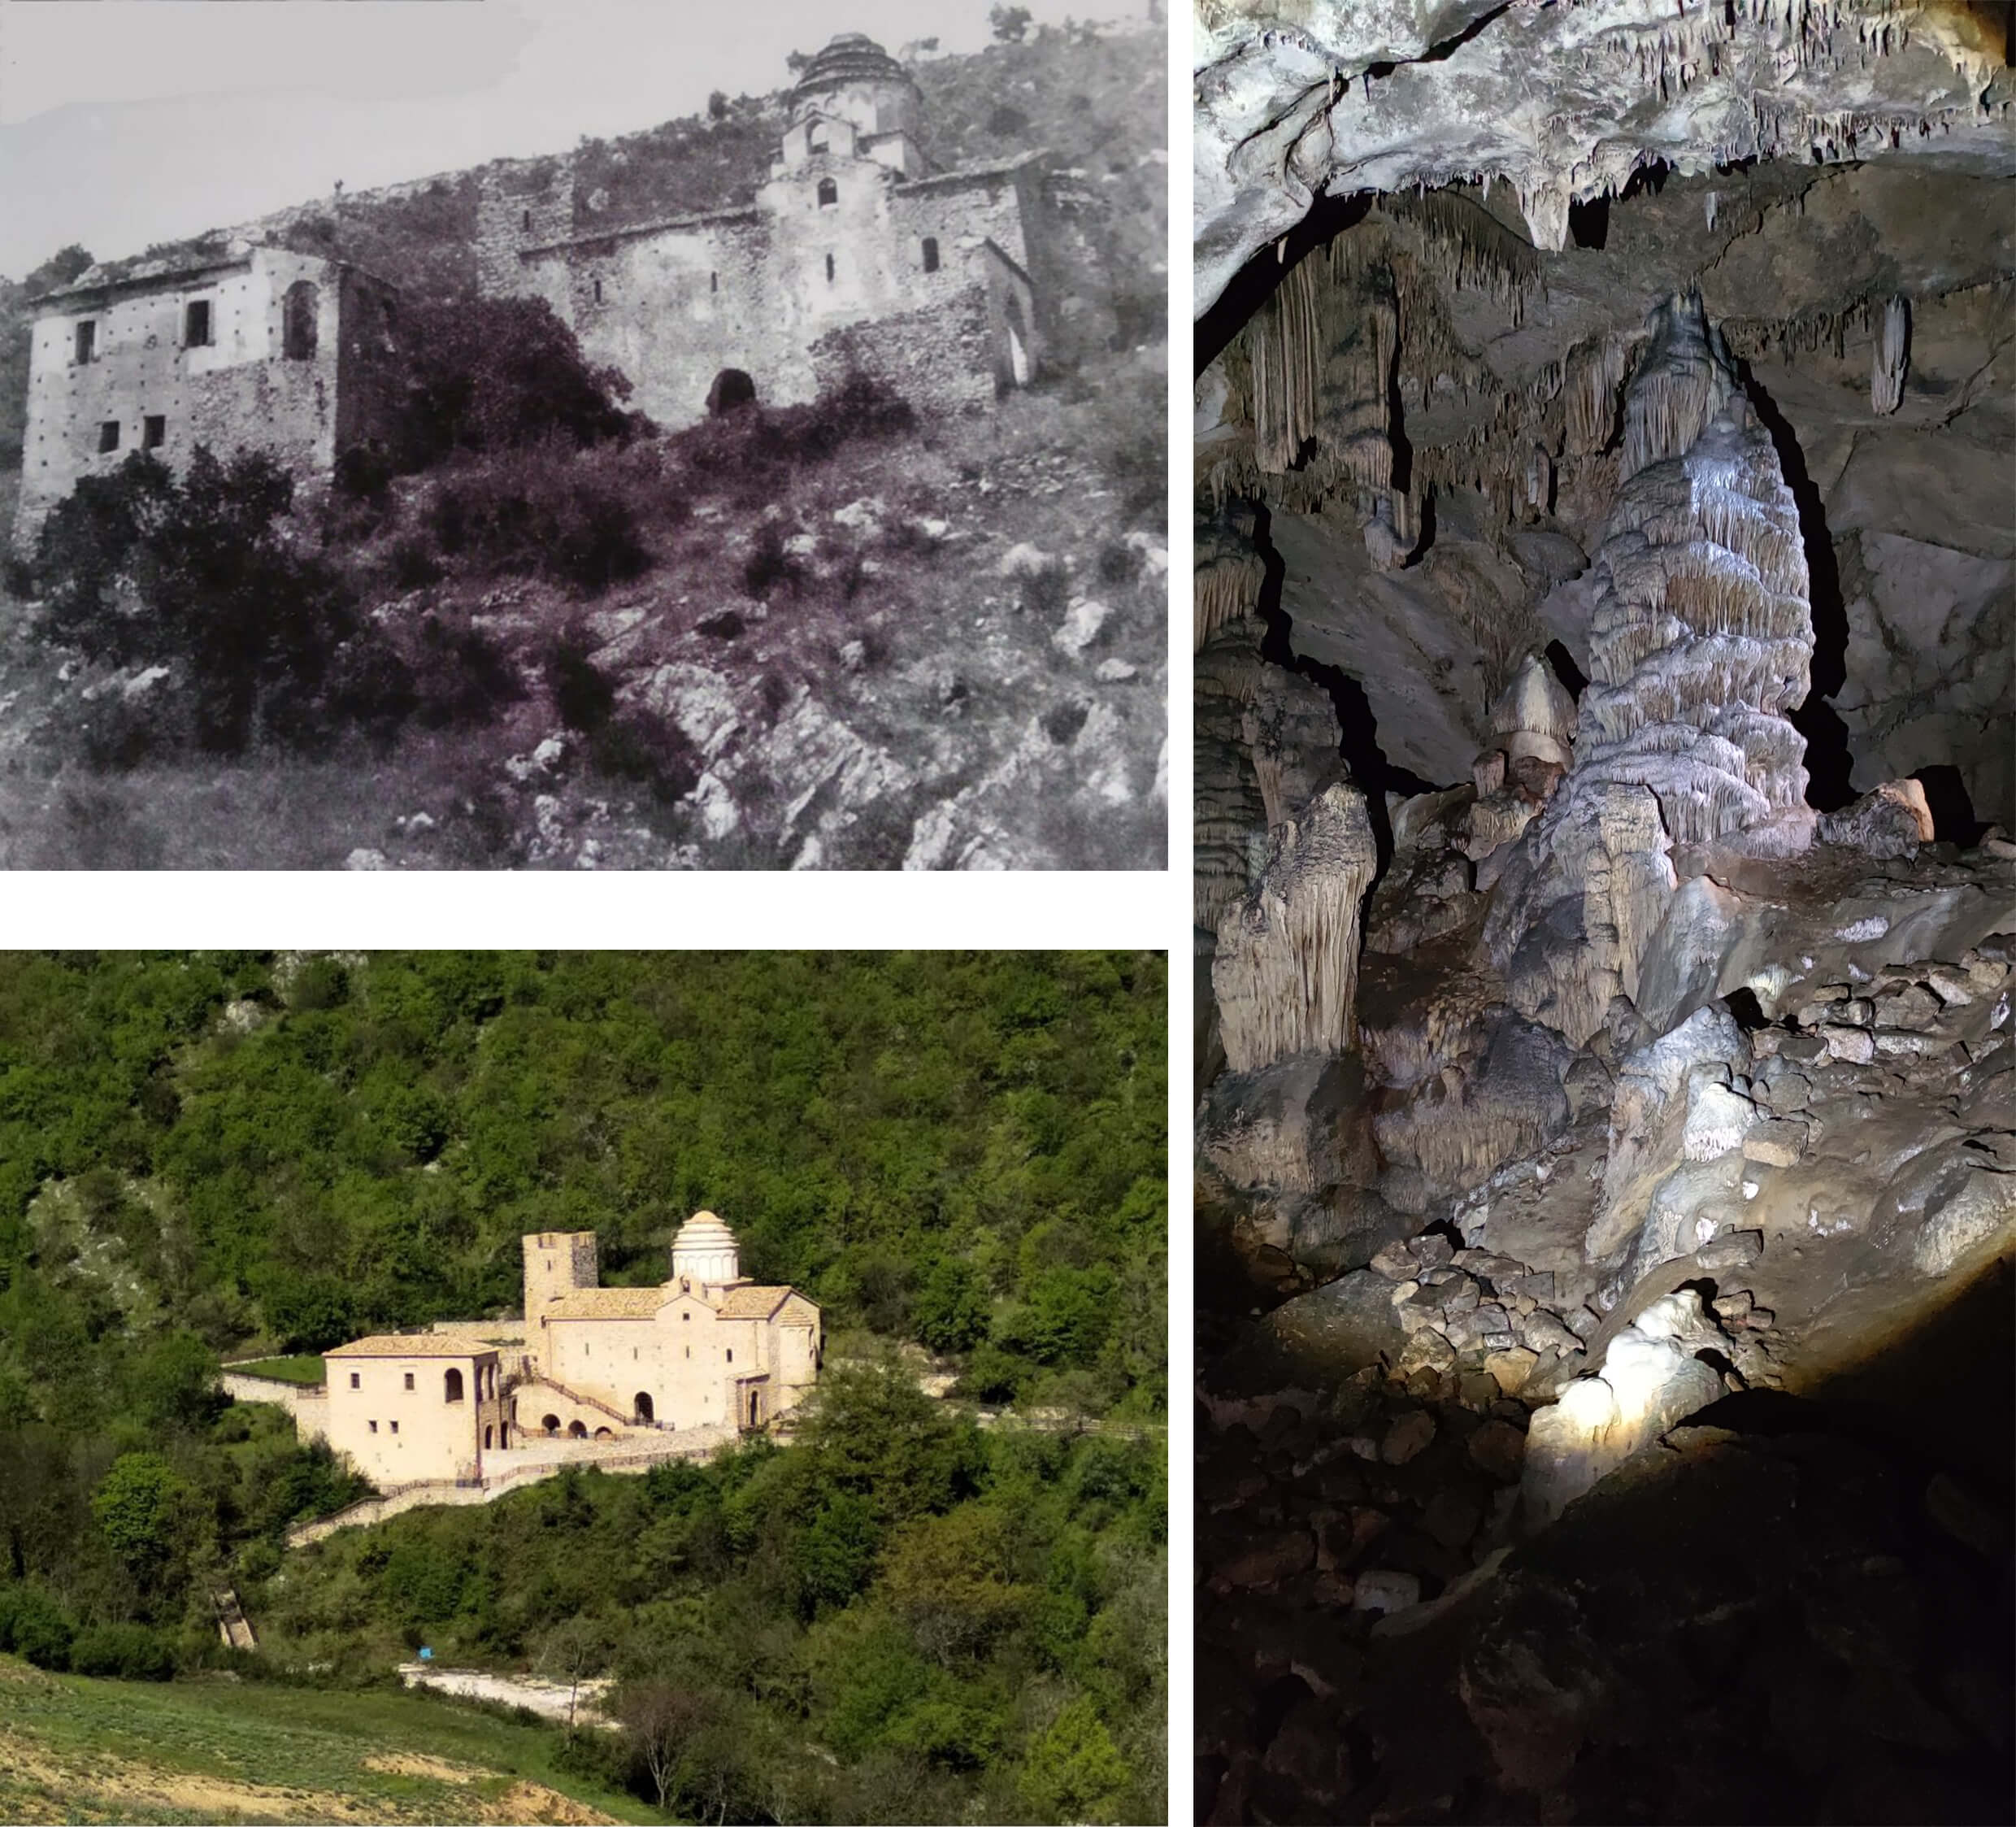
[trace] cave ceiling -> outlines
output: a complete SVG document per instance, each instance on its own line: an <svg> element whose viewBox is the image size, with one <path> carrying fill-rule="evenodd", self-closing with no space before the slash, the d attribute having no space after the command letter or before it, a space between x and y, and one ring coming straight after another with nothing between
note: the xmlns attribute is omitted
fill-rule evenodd
<svg viewBox="0 0 2016 1827"><path fill-rule="evenodd" d="M1571 684L1589 662L1587 572L1617 489L1617 404L1663 299L1697 291L1771 426L1806 537L1817 649L1807 716L1817 800L1927 768L1950 769L1980 820L2016 824L2016 771L2006 737L2016 547L2016 401L2010 343L2016 333L2016 118L2000 19L1988 7L1849 5L1703 7L1627 4L1390 4L1200 7L1197 107L1199 359L1195 451L1202 552L1249 524L1267 558L1274 658L1343 693L1347 737L1388 791L1462 781L1488 739L1488 709L1525 654L1553 644Z"/></svg>

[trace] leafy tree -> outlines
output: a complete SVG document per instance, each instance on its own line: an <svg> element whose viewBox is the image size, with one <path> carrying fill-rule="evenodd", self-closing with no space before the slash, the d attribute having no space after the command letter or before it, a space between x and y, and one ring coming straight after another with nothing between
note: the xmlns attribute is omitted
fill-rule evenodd
<svg viewBox="0 0 2016 1827"><path fill-rule="evenodd" d="M1016 1542L1008 1520L988 1504L970 1503L941 1516L923 1517L906 1525L892 1544L882 1581L890 1603L909 1626L922 1653L941 1665L969 1660L984 1653L994 1638L1020 1620L1033 1595L1016 1578Z"/></svg>
<svg viewBox="0 0 2016 1827"><path fill-rule="evenodd" d="M792 1566L801 1615L810 1618L825 1608L845 1605L866 1584L875 1562L881 1533L866 1499L845 1491L836 1491L827 1497L803 1531L794 1538L792 1550Z"/></svg>
<svg viewBox="0 0 2016 1827"><path fill-rule="evenodd" d="M707 107L710 118L717 122L726 120L730 111L729 99L724 91L716 90L710 94Z"/></svg>
<svg viewBox="0 0 2016 1827"><path fill-rule="evenodd" d="M1007 43L1020 43L1023 41L1032 18L1029 8L996 4L990 9L989 22L995 40Z"/></svg>
<svg viewBox="0 0 2016 1827"><path fill-rule="evenodd" d="M987 1336L991 1305L985 1287L969 1263L954 1259L941 1261L928 1274L912 1303L911 1318L916 1337L930 1349L941 1352L968 1351Z"/></svg>
<svg viewBox="0 0 2016 1827"><path fill-rule="evenodd" d="M984 1452L971 1423L927 1397L907 1374L889 1367L858 1366L829 1371L817 1389L802 1436L816 1480L831 1489L860 1498L879 1523L886 1524L947 1508L975 1489Z"/></svg>
<svg viewBox="0 0 2016 1827"><path fill-rule="evenodd" d="M493 298L420 307L414 314L415 385L409 461L430 463L457 449L496 451L558 437L582 446L627 434L634 422L618 403L630 396L631 383L618 368L592 364L584 358L574 333L542 298Z"/></svg>
<svg viewBox="0 0 2016 1827"><path fill-rule="evenodd" d="M1032 1747L1020 1781L1023 1794L1035 1818L1092 1823L1113 1822L1122 1818L1121 1809L1132 1774L1091 1701L1083 1698L1069 1704Z"/></svg>
<svg viewBox="0 0 2016 1827"><path fill-rule="evenodd" d="M180 1545L189 1494L187 1486L164 1457L153 1452L129 1452L116 1459L92 1499L92 1512L105 1539L115 1555L144 1580L156 1577Z"/></svg>

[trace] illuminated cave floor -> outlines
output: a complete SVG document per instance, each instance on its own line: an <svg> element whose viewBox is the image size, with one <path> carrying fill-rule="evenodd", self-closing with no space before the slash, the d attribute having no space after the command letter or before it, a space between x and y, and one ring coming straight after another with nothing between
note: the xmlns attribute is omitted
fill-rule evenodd
<svg viewBox="0 0 2016 1827"><path fill-rule="evenodd" d="M1852 1364L1843 1320L1834 1373L1797 1395L1763 1389L1729 1397L1610 1475L1546 1530L1514 1546L1512 1516L1524 1405L1415 1381L1413 1395L1372 1372L1324 1378L1269 1355L1251 1320L1260 1294L1218 1228L1201 1236L1198 1437L1197 1818L1208 1822L2007 1821L2011 1813L2010 1395L2015 1366L2009 1261L1994 1265L1940 1312L1905 1330L1870 1303L1861 1328L1882 1350ZM1382 1620L1374 1605L1412 1579L1421 1602ZM1483 1562L1471 1589L1437 1604Z"/></svg>

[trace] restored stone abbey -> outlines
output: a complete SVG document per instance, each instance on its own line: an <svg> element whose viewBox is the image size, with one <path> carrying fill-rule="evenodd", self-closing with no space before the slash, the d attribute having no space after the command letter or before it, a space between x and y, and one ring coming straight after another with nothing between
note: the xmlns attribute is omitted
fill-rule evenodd
<svg viewBox="0 0 2016 1827"><path fill-rule="evenodd" d="M741 1276L736 1237L715 1214L702 1211L683 1225L672 1242L670 1279L657 1287L601 1288L595 1233L543 1233L524 1238L525 1316L519 1346L516 1325L470 1323L469 1332L496 1332L501 1342L444 1333L367 1337L324 1353L325 1382L320 1397L306 1392L290 1404L303 1436L320 1435L382 1489L428 1482L476 1485L593 1455L594 1442L632 1459L680 1446L667 1434L732 1436L760 1427L793 1408L816 1381L823 1348L820 1309L793 1287L757 1285Z"/></svg>
<svg viewBox="0 0 2016 1827"><path fill-rule="evenodd" d="M531 194L489 183L480 206L480 281L488 294L542 296L573 328L590 359L620 368L637 389L632 403L670 428L691 424L715 405L754 397L779 405L806 402L854 373L884 380L917 405L945 409L984 402L1031 378L1039 355L1029 241L1040 215L1041 187L1036 156L954 171L933 171L921 146L922 98L904 67L865 36L842 34L810 61L792 95L789 125L766 184L745 207L604 229L579 226L571 173Z"/></svg>

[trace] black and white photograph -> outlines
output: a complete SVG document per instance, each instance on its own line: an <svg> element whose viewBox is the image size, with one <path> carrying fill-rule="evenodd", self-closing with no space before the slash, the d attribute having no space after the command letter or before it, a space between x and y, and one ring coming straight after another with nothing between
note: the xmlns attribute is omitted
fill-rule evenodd
<svg viewBox="0 0 2016 1827"><path fill-rule="evenodd" d="M0 172L0 865L24 869L1162 870L1167 855L1167 26L1159 0L1117 0L1095 21L1049 5L785 0L760 14L633 0L467 0L345 4L114 0L4 7Z"/></svg>

